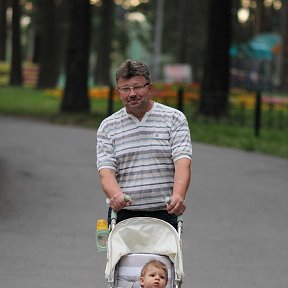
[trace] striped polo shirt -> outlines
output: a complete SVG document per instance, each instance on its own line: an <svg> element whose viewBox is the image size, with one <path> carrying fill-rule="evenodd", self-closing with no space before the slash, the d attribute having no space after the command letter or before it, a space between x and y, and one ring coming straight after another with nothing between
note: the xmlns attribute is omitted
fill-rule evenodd
<svg viewBox="0 0 288 288"><path fill-rule="evenodd" d="M115 170L117 180L123 192L131 196L134 204L124 209L149 211L166 209L164 202L166 197L172 195L174 178L174 161L184 157L192 159L192 147L187 119L183 113L173 108L154 102L151 110L145 114L141 122L133 115L127 113L125 108L122 109L105 119L101 124L97 132L97 169L108 168Z"/></svg>

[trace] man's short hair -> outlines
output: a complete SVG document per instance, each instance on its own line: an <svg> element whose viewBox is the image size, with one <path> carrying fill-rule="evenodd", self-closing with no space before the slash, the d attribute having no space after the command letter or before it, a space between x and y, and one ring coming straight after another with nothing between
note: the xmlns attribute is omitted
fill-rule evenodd
<svg viewBox="0 0 288 288"><path fill-rule="evenodd" d="M120 65L116 72L116 84L120 78L129 79L136 76L144 76L148 83L151 83L151 75L148 66L142 62L129 59L127 59Z"/></svg>

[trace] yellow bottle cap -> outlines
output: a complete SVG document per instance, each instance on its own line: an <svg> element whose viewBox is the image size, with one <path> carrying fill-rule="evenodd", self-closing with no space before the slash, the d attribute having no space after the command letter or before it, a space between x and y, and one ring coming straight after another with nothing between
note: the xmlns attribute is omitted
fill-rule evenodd
<svg viewBox="0 0 288 288"><path fill-rule="evenodd" d="M97 222L96 226L96 230L103 230L108 229L108 223L106 219L99 219Z"/></svg>

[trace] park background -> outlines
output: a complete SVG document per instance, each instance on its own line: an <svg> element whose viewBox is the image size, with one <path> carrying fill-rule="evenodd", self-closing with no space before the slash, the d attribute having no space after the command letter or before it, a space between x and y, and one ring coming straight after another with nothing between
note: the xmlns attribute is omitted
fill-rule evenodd
<svg viewBox="0 0 288 288"><path fill-rule="evenodd" d="M50 1L0 0L0 111L4 114L41 117L53 121L85 125L96 127L102 119L122 106L114 91L114 75L116 67L128 57L148 63L151 68L155 88L153 97L158 101L182 110L186 115L191 127L193 140L218 145L230 146L288 158L287 136L288 90L287 1L274 0L176 1L120 0L114 1L80 0L70 1L64 0Z"/></svg>
<svg viewBox="0 0 288 288"><path fill-rule="evenodd" d="M288 279L287 178L288 153L287 124L287 44L287 1L217 1L213 0L191 1L115 1L91 2L83 0L64 1L56 0L20 1L0 0L0 39L1 63L0 109L0 288L18 287L25 288L104 287L104 273L106 254L96 252L95 237L95 221L106 216L107 210L95 164L96 130L101 120L122 106L114 93L114 68L126 58L135 58L146 62L152 68L155 85L155 99L184 110L191 128L193 147L193 167L192 180L186 200L188 205L185 212L183 240L185 277L183 287L248 288L287 288ZM164 68L172 66L173 81L165 78ZM191 78L176 79L178 66ZM263 38L278 40L269 47ZM255 37L259 46L267 48L255 51ZM156 78L154 66L157 62L159 71Z"/></svg>

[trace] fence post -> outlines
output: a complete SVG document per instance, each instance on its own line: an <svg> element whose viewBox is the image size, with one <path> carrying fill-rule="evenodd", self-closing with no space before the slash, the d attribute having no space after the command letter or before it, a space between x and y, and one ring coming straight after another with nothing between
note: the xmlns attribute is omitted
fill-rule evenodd
<svg viewBox="0 0 288 288"><path fill-rule="evenodd" d="M113 85L109 85L108 103L107 116L109 116L113 114L113 93L114 89Z"/></svg>
<svg viewBox="0 0 288 288"><path fill-rule="evenodd" d="M182 86L180 86L177 92L177 100L178 100L177 104L178 110L180 110L182 113L183 111L184 90Z"/></svg>
<svg viewBox="0 0 288 288"><path fill-rule="evenodd" d="M261 120L261 110L262 106L261 93L262 92L258 91L256 93L255 105L254 120L254 134L257 138L258 137L260 136Z"/></svg>

